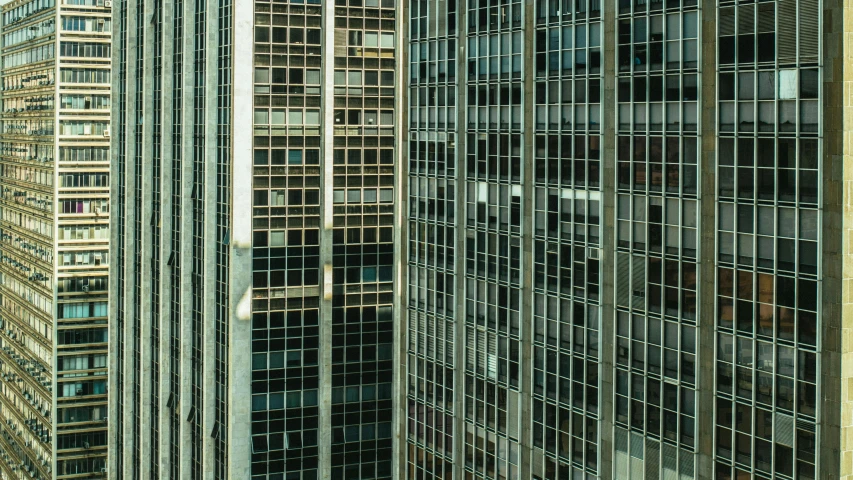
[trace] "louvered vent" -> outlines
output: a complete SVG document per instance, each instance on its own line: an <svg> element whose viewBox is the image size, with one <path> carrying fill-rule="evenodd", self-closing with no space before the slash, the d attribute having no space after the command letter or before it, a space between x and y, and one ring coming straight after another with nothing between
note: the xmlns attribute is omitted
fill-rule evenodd
<svg viewBox="0 0 853 480"><path fill-rule="evenodd" d="M436 356L439 360L443 359L444 354L445 338L446 340L445 331L445 321L442 319L435 319L435 332L437 344L436 345Z"/></svg>
<svg viewBox="0 0 853 480"><path fill-rule="evenodd" d="M774 438L777 443L790 447L793 447L794 430L794 420L792 416L783 414L777 412L774 416Z"/></svg>
<svg viewBox="0 0 853 480"><path fill-rule="evenodd" d="M819 23L820 19L819 0L799 0L799 27L800 49L800 63L815 63L818 61L819 49L819 34L820 30Z"/></svg>
<svg viewBox="0 0 853 480"><path fill-rule="evenodd" d="M631 441L630 451L630 455L635 458L642 460L644 457L643 438L640 434L632 433L630 437Z"/></svg>
<svg viewBox="0 0 853 480"><path fill-rule="evenodd" d="M643 437L635 433L631 433L630 468L632 472L642 472L644 468L644 464ZM633 474L632 477L638 476L637 474Z"/></svg>
<svg viewBox="0 0 853 480"><path fill-rule="evenodd" d="M618 306L629 307L630 270L630 255L626 253L617 253L617 262L616 277L617 281L616 290L616 302Z"/></svg>
<svg viewBox="0 0 853 480"><path fill-rule="evenodd" d="M680 454L679 471L681 480L691 480L695 478L694 471L695 458L694 454L685 450L680 450Z"/></svg>
<svg viewBox="0 0 853 480"><path fill-rule="evenodd" d="M720 8L719 13L719 36L730 36L735 35L735 7L729 7L727 8Z"/></svg>
<svg viewBox="0 0 853 480"><path fill-rule="evenodd" d="M797 46L796 42L797 26L797 0L778 0L778 34L777 38L778 46L777 48L778 60L780 64L792 64L797 62Z"/></svg>
<svg viewBox="0 0 853 480"><path fill-rule="evenodd" d="M347 34L348 30L344 29L336 29L335 34L334 53L336 57L346 57L347 51L346 52L347 40Z"/></svg>
<svg viewBox="0 0 853 480"><path fill-rule="evenodd" d="M645 308L646 286L645 266L647 261L645 257L633 256L632 261L633 266L632 273L632 303L635 308Z"/></svg>
<svg viewBox="0 0 853 480"><path fill-rule="evenodd" d="M663 453L662 457L663 469L663 480L678 480L677 467L677 448L667 444L663 444L662 447Z"/></svg>
<svg viewBox="0 0 853 480"><path fill-rule="evenodd" d="M659 480L660 476L660 446L658 442L647 438L646 445L645 480Z"/></svg>
<svg viewBox="0 0 853 480"><path fill-rule="evenodd" d="M418 353L424 353L426 346L425 338L426 324L426 315L423 313L417 313L418 319L418 327L417 332L418 340Z"/></svg>
<svg viewBox="0 0 853 480"><path fill-rule="evenodd" d="M426 356L429 358L434 358L436 351L436 342L434 334L435 318L429 315L426 320L428 329L426 337L427 343Z"/></svg>
<svg viewBox="0 0 853 480"><path fill-rule="evenodd" d="M470 354L471 351L476 352L477 345L476 342L476 328L466 327L466 354L465 359L466 369L472 372L476 372L476 354Z"/></svg>
<svg viewBox="0 0 853 480"><path fill-rule="evenodd" d="M414 352L417 346L417 318L419 314L416 312L410 312L409 317L409 330L408 334L409 340L409 349Z"/></svg>
<svg viewBox="0 0 853 480"><path fill-rule="evenodd" d="M816 433L816 425L813 423L808 421L798 420L797 419L796 425L798 429L812 433Z"/></svg>
<svg viewBox="0 0 853 480"><path fill-rule="evenodd" d="M749 4L738 7L738 35L751 34L755 32L755 9L754 4Z"/></svg>
<svg viewBox="0 0 853 480"><path fill-rule="evenodd" d="M624 429L617 427L615 430L615 480L629 480L628 465L628 434Z"/></svg>
<svg viewBox="0 0 853 480"><path fill-rule="evenodd" d="M758 21L758 26L757 33L775 33L775 3L763 3L759 4Z"/></svg>

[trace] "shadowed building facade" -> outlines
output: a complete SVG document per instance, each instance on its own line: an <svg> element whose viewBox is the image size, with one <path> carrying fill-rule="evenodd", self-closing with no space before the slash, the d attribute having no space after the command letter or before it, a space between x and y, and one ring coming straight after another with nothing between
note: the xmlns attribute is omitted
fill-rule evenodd
<svg viewBox="0 0 853 480"><path fill-rule="evenodd" d="M128 0L115 3L114 83L113 186L114 269L112 302L112 416L119 420L110 431L111 478L283 478L309 480L323 478L391 478L394 307L395 214L398 124L398 15L393 1L284 1Z"/></svg>

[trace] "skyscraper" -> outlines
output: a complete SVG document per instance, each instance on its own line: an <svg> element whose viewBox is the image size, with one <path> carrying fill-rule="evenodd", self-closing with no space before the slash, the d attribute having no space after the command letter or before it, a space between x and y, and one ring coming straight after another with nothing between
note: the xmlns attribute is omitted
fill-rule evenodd
<svg viewBox="0 0 853 480"><path fill-rule="evenodd" d="M0 7L0 33L2 37L0 76L0 260L0 416L0 475L4 478L102 478L106 470L107 424L107 306L109 219L109 164L108 160L110 91L110 1L82 0L58 4L52 0L15 0Z"/></svg>
<svg viewBox="0 0 853 480"><path fill-rule="evenodd" d="M110 475L114 478L391 478L393 421L394 250L401 233L395 226L398 120L398 13L392 0L237 2L123 0L116 3L113 163L113 236L116 261L112 279L112 414Z"/></svg>
<svg viewBox="0 0 853 480"><path fill-rule="evenodd" d="M113 215L112 385L112 478L395 478L535 479L850 478L850 293L842 280L853 277L848 122L852 13L836 0L535 0L369 0L238 2L123 0L117 3L113 120Z"/></svg>
<svg viewBox="0 0 853 480"><path fill-rule="evenodd" d="M568 475L574 460L576 473L597 476L606 468L599 460L602 410L600 336L603 298L601 286L602 119L603 45L602 11L599 2L565 2L572 10L562 13L562 2L528 2L426 1L410 5L409 138L409 229L411 250L408 257L407 408L404 478L553 478L554 474Z"/></svg>
<svg viewBox="0 0 853 480"><path fill-rule="evenodd" d="M849 170L845 87L850 78L850 11L836 1L560 0L428 0L408 4L408 163L406 284L401 352L401 400L408 418L402 426L399 478L648 478L848 478L849 411L849 299L842 280L849 277Z"/></svg>

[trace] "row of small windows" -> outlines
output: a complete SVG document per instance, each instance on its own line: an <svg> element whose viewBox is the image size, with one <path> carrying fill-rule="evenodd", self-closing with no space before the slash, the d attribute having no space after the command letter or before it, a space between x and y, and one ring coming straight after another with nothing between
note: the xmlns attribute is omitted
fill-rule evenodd
<svg viewBox="0 0 853 480"><path fill-rule="evenodd" d="M63 226L58 228L59 236L59 240L109 240L109 227L106 225L80 225L78 226Z"/></svg>
<svg viewBox="0 0 853 480"><path fill-rule="evenodd" d="M62 94L60 100L60 107L63 109L78 109L87 110L91 109L108 110L110 107L110 97L107 95L94 95L72 94Z"/></svg>
<svg viewBox="0 0 853 480"><path fill-rule="evenodd" d="M74 303L60 303L58 306L58 317L61 319L73 319L80 318L103 317L107 317L107 302L78 302Z"/></svg>
<svg viewBox="0 0 853 480"><path fill-rule="evenodd" d="M89 68L62 68L60 71L60 81L64 83L79 83L102 84L109 84L111 80L109 69Z"/></svg>
<svg viewBox="0 0 853 480"><path fill-rule="evenodd" d="M28 27L15 30L10 33L3 35L4 45L5 48L9 48L20 43L33 41L38 38L55 32L55 20L52 18L48 18L38 24L32 25Z"/></svg>
<svg viewBox="0 0 853 480"><path fill-rule="evenodd" d="M75 42L60 42L60 56L75 57L98 58L110 58L111 54L111 45L107 43Z"/></svg>
<svg viewBox="0 0 853 480"><path fill-rule="evenodd" d="M46 10L56 5L55 0L32 0L3 13L3 26L7 27L11 24L24 19L31 15L33 15Z"/></svg>
<svg viewBox="0 0 853 480"><path fill-rule="evenodd" d="M395 36L394 32L364 31L364 32L357 30L349 30L348 43L349 46L356 46L390 48L395 48Z"/></svg>
<svg viewBox="0 0 853 480"><path fill-rule="evenodd" d="M59 330L58 334L58 345L72 345L96 343L104 343L108 341L108 332L107 328L86 328L82 329ZM104 308L106 308L106 302L104 302ZM102 315L106 317L106 312Z"/></svg>
<svg viewBox="0 0 853 480"><path fill-rule="evenodd" d="M254 84L262 84L291 85L295 84L316 85L320 85L321 76L320 69L304 68L265 68L255 67Z"/></svg>
<svg viewBox="0 0 853 480"><path fill-rule="evenodd" d="M596 18L600 16L602 0L536 0L535 13L537 23L567 21L571 21L573 17L578 20L585 19L588 14L590 18ZM652 4L663 4L662 0L651 0ZM638 0L638 4L647 2ZM669 1L673 4L673 0ZM623 3L627 0L622 0Z"/></svg>
<svg viewBox="0 0 853 480"><path fill-rule="evenodd" d="M82 266L86 265L101 266L106 266L108 261L108 253L105 251L81 251L67 252L68 251L59 254L60 266Z"/></svg>
<svg viewBox="0 0 853 480"><path fill-rule="evenodd" d="M49 60L54 58L54 43L47 44L30 48L6 55L3 58L4 68L11 68L23 65Z"/></svg>
<svg viewBox="0 0 853 480"><path fill-rule="evenodd" d="M273 27L255 26L255 43L283 43L295 45L320 45L322 40L321 29L317 28L291 27Z"/></svg>
<svg viewBox="0 0 853 480"><path fill-rule="evenodd" d="M61 120L59 126L59 135L70 136L99 136L103 137L109 130L109 121L105 121L101 122L97 121L69 120Z"/></svg>
<svg viewBox="0 0 853 480"><path fill-rule="evenodd" d="M285 125L294 126L311 125L313 126L320 125L320 110L311 109L295 108L283 109L285 108L262 109L256 108L254 112L254 123L256 126L263 125Z"/></svg>
<svg viewBox="0 0 853 480"><path fill-rule="evenodd" d="M105 18L74 16L62 16L62 29L67 31L80 32L88 32L109 33L111 30L111 20L109 17Z"/></svg>
<svg viewBox="0 0 853 480"><path fill-rule="evenodd" d="M636 14L641 14L647 11L655 12L664 9L673 9L695 7L697 6L697 0L619 0L619 15L627 14L632 12Z"/></svg>

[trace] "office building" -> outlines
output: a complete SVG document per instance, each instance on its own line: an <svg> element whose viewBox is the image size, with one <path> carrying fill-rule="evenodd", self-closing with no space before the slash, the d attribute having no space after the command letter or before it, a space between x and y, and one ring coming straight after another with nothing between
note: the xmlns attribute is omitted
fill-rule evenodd
<svg viewBox="0 0 853 480"><path fill-rule="evenodd" d="M850 478L849 293L841 280L850 277L849 104L851 12L838 1L558 0L426 0L406 5L408 37L407 184L406 290L402 290L400 401L408 417L401 427L399 478L639 479Z"/></svg>
<svg viewBox="0 0 853 480"><path fill-rule="evenodd" d="M0 229L0 419L0 478L104 478L106 470L107 444L107 307L109 219L110 43L111 20L109 0L78 0L58 3L53 0L15 0L0 6L0 60Z"/></svg>
<svg viewBox="0 0 853 480"><path fill-rule="evenodd" d="M842 288L851 271L850 145L845 140L848 96L851 12L836 0L618 0L457 0L216 3L124 0L117 2L113 120L113 228L111 404L111 477L514 479L852 478L849 411L850 292Z"/></svg>
<svg viewBox="0 0 853 480"><path fill-rule="evenodd" d="M115 20L112 160L113 262L111 308L111 418L110 478L282 478L307 480L323 478L392 479L392 439L396 415L392 409L395 283L394 252L401 233L395 226L400 123L395 119L400 96L397 59L401 44L396 4L389 0L236 2L121 0L114 4Z"/></svg>

